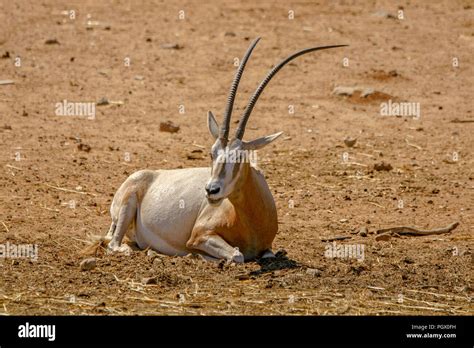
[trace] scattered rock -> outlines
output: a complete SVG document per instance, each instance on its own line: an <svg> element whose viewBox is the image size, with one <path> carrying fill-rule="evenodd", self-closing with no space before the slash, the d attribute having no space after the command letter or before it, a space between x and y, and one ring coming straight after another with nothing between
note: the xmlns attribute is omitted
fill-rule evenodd
<svg viewBox="0 0 474 348"><path fill-rule="evenodd" d="M2 59L6 59L10 58L10 54L9 51L6 51L1 57Z"/></svg>
<svg viewBox="0 0 474 348"><path fill-rule="evenodd" d="M81 271L87 271L91 270L95 268L97 264L97 262L96 258L88 258L86 259L85 259L80 263L80 267Z"/></svg>
<svg viewBox="0 0 474 348"><path fill-rule="evenodd" d="M364 226L360 228L359 235L362 237L367 237L368 233L368 231L366 227Z"/></svg>
<svg viewBox="0 0 474 348"><path fill-rule="evenodd" d="M352 96L356 90L356 89L357 88L353 87L337 86L333 89L332 93L339 96Z"/></svg>
<svg viewBox="0 0 474 348"><path fill-rule="evenodd" d="M377 171L389 171L393 169L392 165L389 163L385 163L383 160L382 162L374 164L374 169Z"/></svg>
<svg viewBox="0 0 474 348"><path fill-rule="evenodd" d="M235 278L241 281L250 279L250 276L247 274L239 274L241 275L237 275Z"/></svg>
<svg viewBox="0 0 474 348"><path fill-rule="evenodd" d="M144 80L144 77L141 75L136 75L135 74L134 79L139 81Z"/></svg>
<svg viewBox="0 0 474 348"><path fill-rule="evenodd" d="M142 284L147 285L153 284L157 284L157 278L155 277L144 277L146 278L142 278Z"/></svg>
<svg viewBox="0 0 474 348"><path fill-rule="evenodd" d="M225 32L224 36L234 37L237 35L233 32L230 31L226 32Z"/></svg>
<svg viewBox="0 0 474 348"><path fill-rule="evenodd" d="M351 101L361 103L365 103L379 101L386 101L390 99L395 99L395 98L385 93L381 92L369 87L356 87L340 86L336 86L331 93L337 96L348 97Z"/></svg>
<svg viewBox="0 0 474 348"><path fill-rule="evenodd" d="M159 257L159 254L155 251L151 249L150 248L147 252L147 257L151 259L156 258L154 257Z"/></svg>
<svg viewBox="0 0 474 348"><path fill-rule="evenodd" d="M322 271L318 269L308 268L306 271L307 274L315 277L320 277L322 273Z"/></svg>
<svg viewBox="0 0 474 348"><path fill-rule="evenodd" d="M5 124L2 128L5 130L12 130L12 129L11 125Z"/></svg>
<svg viewBox="0 0 474 348"><path fill-rule="evenodd" d="M163 132L175 133L179 131L180 127L178 125L174 125L173 122L169 121L165 122L161 122L160 125L160 131Z"/></svg>
<svg viewBox="0 0 474 348"><path fill-rule="evenodd" d="M332 93L336 95L343 96L353 96L353 95L358 93L362 99L374 93L376 91L372 88L358 87L337 86L336 86L333 91Z"/></svg>
<svg viewBox="0 0 474 348"><path fill-rule="evenodd" d="M375 237L375 240L378 241L389 241L391 239L391 235L388 233L383 233L385 234L380 234Z"/></svg>
<svg viewBox="0 0 474 348"><path fill-rule="evenodd" d="M77 147L79 151L90 152L91 150L91 146L83 143L79 143L77 146Z"/></svg>
<svg viewBox="0 0 474 348"><path fill-rule="evenodd" d="M356 143L357 139L355 138L346 137L344 140L344 144L348 147L353 147Z"/></svg>
<svg viewBox="0 0 474 348"><path fill-rule="evenodd" d="M203 151L199 149L194 149L196 150L191 151L191 153L187 155L187 158L191 160L202 159L203 157L202 155Z"/></svg>
<svg viewBox="0 0 474 348"><path fill-rule="evenodd" d="M174 49L178 50L183 48L184 47L176 43L167 43L165 44L161 44L160 47L164 49Z"/></svg>
<svg viewBox="0 0 474 348"><path fill-rule="evenodd" d="M98 106L109 105L110 103L108 99L109 98L103 97L97 102L96 106L97 105Z"/></svg>
<svg viewBox="0 0 474 348"><path fill-rule="evenodd" d="M51 39L47 39L45 42L45 44L49 45L58 44L58 45L60 44L58 40L55 38Z"/></svg>
<svg viewBox="0 0 474 348"><path fill-rule="evenodd" d="M396 70L392 70L387 72L383 70L372 69L372 71L373 72L369 73L369 76L377 80L385 81L386 80L397 77L400 77L400 75Z"/></svg>

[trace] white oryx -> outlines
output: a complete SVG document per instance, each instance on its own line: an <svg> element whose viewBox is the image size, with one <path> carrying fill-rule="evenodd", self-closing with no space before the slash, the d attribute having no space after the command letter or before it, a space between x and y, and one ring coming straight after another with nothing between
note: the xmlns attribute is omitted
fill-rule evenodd
<svg viewBox="0 0 474 348"><path fill-rule="evenodd" d="M129 247L121 243L125 234L141 248L150 248L167 255L185 255L191 253L199 253L210 259L223 259L235 262L242 262L260 257L273 257L271 246L278 229L277 212L273 197L263 175L249 159L249 152L262 148L280 136L282 132L249 141L242 141L248 119L260 95L273 76L285 65L296 57L313 51L345 46L338 45L308 48L295 53L282 61L270 71L252 96L240 120L235 136L229 139L230 120L237 89L245 66L259 38L251 43L232 81L221 129L212 113L208 112L208 128L215 141L210 152L212 163L211 168L191 168L171 170L141 170L128 177L115 194L110 210L112 223L106 237L109 251L126 251Z"/></svg>

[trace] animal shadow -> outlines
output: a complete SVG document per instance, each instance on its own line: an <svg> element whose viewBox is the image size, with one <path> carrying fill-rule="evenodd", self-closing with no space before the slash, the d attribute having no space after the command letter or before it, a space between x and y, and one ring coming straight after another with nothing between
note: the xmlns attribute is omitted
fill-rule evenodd
<svg viewBox="0 0 474 348"><path fill-rule="evenodd" d="M257 264L259 264L261 268L259 270L250 272L250 276L257 276L278 270L299 268L303 266L295 261L287 257L287 252L283 250L276 253L274 258L263 258L256 260Z"/></svg>

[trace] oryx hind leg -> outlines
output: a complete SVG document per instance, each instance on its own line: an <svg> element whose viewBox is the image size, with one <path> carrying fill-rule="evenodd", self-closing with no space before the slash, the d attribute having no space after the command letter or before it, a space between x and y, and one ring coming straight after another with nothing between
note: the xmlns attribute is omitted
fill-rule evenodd
<svg viewBox="0 0 474 348"><path fill-rule="evenodd" d="M137 212L138 201L136 192L132 192L128 191L121 197L116 210L116 215L112 217L113 222L112 223L106 238L110 236L110 241L108 245L108 250L114 252L122 252L129 253L132 249L126 244L122 245L122 241L132 222L134 222Z"/></svg>
<svg viewBox="0 0 474 348"><path fill-rule="evenodd" d="M153 182L155 175L155 171L143 170L134 173L128 177L126 181L119 188L114 196L110 211L112 219L111 225L105 239L110 239L108 246L108 251L130 252L131 248L126 244L122 245L122 241L127 232L132 232L128 235L133 240L135 234L133 230L136 221L139 204L151 182Z"/></svg>
<svg viewBox="0 0 474 348"><path fill-rule="evenodd" d="M107 233L105 237L104 238L106 241L110 241L112 238L115 231L117 225L116 221L113 220Z"/></svg>

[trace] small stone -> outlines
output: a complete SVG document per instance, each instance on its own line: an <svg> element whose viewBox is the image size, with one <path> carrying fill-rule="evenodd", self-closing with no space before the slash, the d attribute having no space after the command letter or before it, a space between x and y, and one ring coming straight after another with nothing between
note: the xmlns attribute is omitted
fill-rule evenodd
<svg viewBox="0 0 474 348"><path fill-rule="evenodd" d="M60 44L59 41L55 38L51 39L47 39L45 42L45 44L51 45L54 44Z"/></svg>
<svg viewBox="0 0 474 348"><path fill-rule="evenodd" d="M392 165L389 163L385 163L383 160L382 162L374 164L374 169L377 171L389 171L393 169Z"/></svg>
<svg viewBox="0 0 474 348"><path fill-rule="evenodd" d="M150 248L147 252L147 257L152 259L156 257L159 257L159 254L155 251L151 249Z"/></svg>
<svg viewBox="0 0 474 348"><path fill-rule="evenodd" d="M368 87L357 87L341 86L337 86L333 89L332 93L339 96L346 96L350 97L358 94L360 98L365 98L375 93L375 89Z"/></svg>
<svg viewBox="0 0 474 348"><path fill-rule="evenodd" d="M358 139L354 138L346 137L344 140L345 145L348 147L352 147L356 144L357 140Z"/></svg>
<svg viewBox="0 0 474 348"><path fill-rule="evenodd" d="M159 257L155 257L154 259L153 257L153 263L152 263L154 267L158 267L158 268L164 265L164 263L163 259Z"/></svg>
<svg viewBox="0 0 474 348"><path fill-rule="evenodd" d="M102 97L97 103L96 105L99 106L105 105L109 105L109 101L106 97Z"/></svg>
<svg viewBox="0 0 474 348"><path fill-rule="evenodd" d="M359 235L363 237L367 237L368 233L368 231L366 227L364 226L365 227L361 227L359 233Z"/></svg>
<svg viewBox="0 0 474 348"><path fill-rule="evenodd" d="M391 239L391 235L386 233L378 235L375 238L376 241L389 241Z"/></svg>
<svg viewBox="0 0 474 348"><path fill-rule="evenodd" d="M355 90L356 90L354 87L338 86L333 89L332 93L336 95L343 96L351 96L353 95Z"/></svg>
<svg viewBox="0 0 474 348"><path fill-rule="evenodd" d="M306 271L307 274L315 277L320 277L322 272L318 269L308 268Z"/></svg>
<svg viewBox="0 0 474 348"><path fill-rule="evenodd" d="M97 264L96 258L86 258L88 259L84 259L80 264L80 267L81 271L87 271L91 270L95 268Z"/></svg>
<svg viewBox="0 0 474 348"><path fill-rule="evenodd" d="M142 278L142 284L147 285L153 284L157 284L157 278L155 277L144 277L146 278Z"/></svg>
<svg viewBox="0 0 474 348"><path fill-rule="evenodd" d="M80 142L77 146L77 147L79 151L90 152L91 150L91 146L87 144L81 143Z"/></svg>
<svg viewBox="0 0 474 348"><path fill-rule="evenodd" d="M164 49L177 49L175 50L181 49L184 47L176 43L167 43L165 44L161 44L160 47Z"/></svg>
<svg viewBox="0 0 474 348"><path fill-rule="evenodd" d="M242 281L245 280L249 280L250 278L251 277L247 274L239 274L241 275L237 275L235 278Z"/></svg>
<svg viewBox="0 0 474 348"><path fill-rule="evenodd" d="M161 121L159 130L162 132L164 132L175 133L179 131L180 127L180 126L173 124L173 122L169 121L165 122L162 122Z"/></svg>

